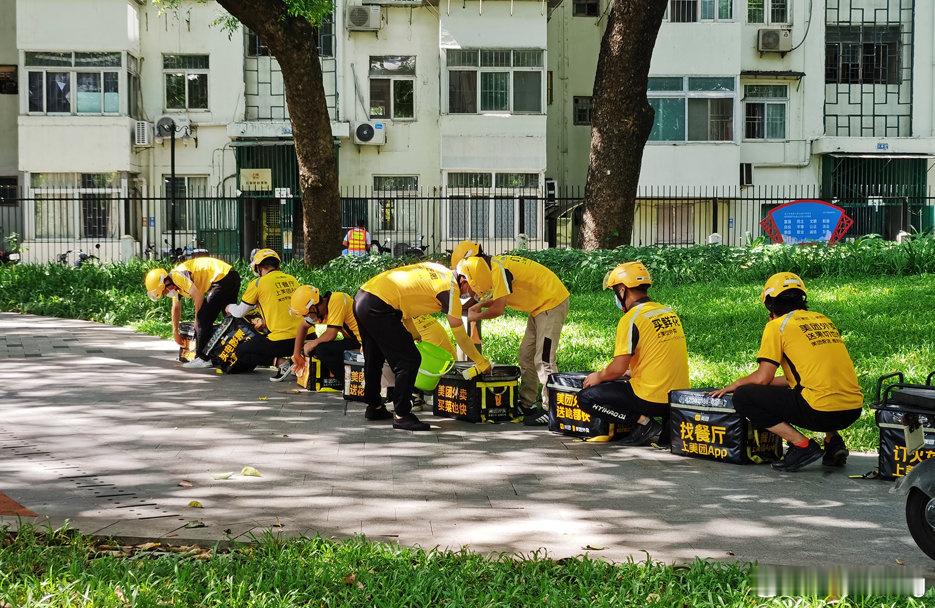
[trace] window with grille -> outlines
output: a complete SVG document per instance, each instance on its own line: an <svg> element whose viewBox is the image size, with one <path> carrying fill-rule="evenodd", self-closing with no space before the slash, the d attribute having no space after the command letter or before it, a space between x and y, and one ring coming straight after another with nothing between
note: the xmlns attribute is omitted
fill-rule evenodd
<svg viewBox="0 0 935 608"><path fill-rule="evenodd" d="M540 49L511 50L507 49L481 49L477 50L449 49L446 53L447 64L448 114L489 112L525 114L541 114L543 110L544 64L544 52Z"/></svg>
<svg viewBox="0 0 935 608"><path fill-rule="evenodd" d="M654 123L649 140L653 142L721 141L734 141L733 111L736 94L735 77L698 77L665 76L648 78L648 99L655 112Z"/></svg>
<svg viewBox="0 0 935 608"><path fill-rule="evenodd" d="M573 96L573 125L590 125L592 120L592 96Z"/></svg>
<svg viewBox="0 0 935 608"><path fill-rule="evenodd" d="M599 0L573 0L573 16L578 17L599 17L600 11Z"/></svg>
<svg viewBox="0 0 935 608"><path fill-rule="evenodd" d="M745 124L744 129L744 138L750 140L786 140L786 116L788 89L787 85L745 85L744 90Z"/></svg>

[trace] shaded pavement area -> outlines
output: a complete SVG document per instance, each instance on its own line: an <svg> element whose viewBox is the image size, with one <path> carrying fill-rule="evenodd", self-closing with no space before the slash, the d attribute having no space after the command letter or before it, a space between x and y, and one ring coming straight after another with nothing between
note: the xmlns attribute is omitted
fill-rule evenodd
<svg viewBox="0 0 935 608"><path fill-rule="evenodd" d="M81 531L100 535L179 541L245 540L268 529L278 533L346 537L356 535L413 545L527 553L542 548L555 558L586 553L606 559L686 560L699 556L776 564L907 565L931 569L931 562L914 545L905 527L902 498L889 493L891 483L848 479L875 467L875 455L853 455L845 472L814 466L795 474L778 474L766 466L739 466L682 458L654 449L589 444L516 424L474 425L422 414L434 430L418 434L393 430L387 422L364 422L362 404L351 403L346 416L341 395L300 392L294 383L270 384L266 370L241 376L216 376L212 370L185 371L173 359L178 350L171 342L89 322L0 313L0 493L38 515L24 520L57 525L67 520ZM260 470L261 477L240 476L244 464ZM0 522L16 525L18 518L5 515ZM205 508L188 507L194 499Z"/></svg>

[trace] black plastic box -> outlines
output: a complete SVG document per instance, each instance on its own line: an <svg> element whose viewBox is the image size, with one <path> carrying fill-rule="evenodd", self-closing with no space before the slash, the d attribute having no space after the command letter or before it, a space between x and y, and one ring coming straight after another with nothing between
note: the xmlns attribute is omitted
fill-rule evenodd
<svg viewBox="0 0 935 608"><path fill-rule="evenodd" d="M459 362L441 377L434 394L433 414L437 416L455 418L459 420L475 423L482 422L511 422L516 415L516 406L520 373L519 368L514 366L495 366L491 371L466 381L462 375L463 371L472 367L473 363Z"/></svg>
<svg viewBox="0 0 935 608"><path fill-rule="evenodd" d="M738 464L772 462L780 459L782 455L782 440L770 431L754 429L749 421L735 412L730 395L720 398L711 397L708 393L713 389L689 389L670 392L670 414L671 450L672 454Z"/></svg>
<svg viewBox="0 0 935 608"><path fill-rule="evenodd" d="M905 476L916 465L935 456L935 387L932 382L935 372L929 375L924 385L906 383L904 376L900 371L882 376L877 383L877 400L872 407L877 410L875 418L879 431L878 472L880 478L890 480ZM924 444L921 448L911 453L907 451L906 433L920 427L923 433ZM885 380L895 378L897 382L884 387Z"/></svg>
<svg viewBox="0 0 935 608"><path fill-rule="evenodd" d="M548 379L547 387L549 404L549 430L566 435L582 438L604 437L613 438L620 430L618 424L606 422L601 417L593 417L579 408L577 394L582 388L583 382L589 372L552 373Z"/></svg>
<svg viewBox="0 0 935 608"><path fill-rule="evenodd" d="M179 323L179 331L181 338L187 343L179 348L178 360L183 363L191 361L196 357L196 342L195 337L194 324L190 323Z"/></svg>
<svg viewBox="0 0 935 608"><path fill-rule="evenodd" d="M237 351L241 345L252 339L259 334L250 323L239 318L229 316L216 330L206 346L209 356L216 367L225 373L230 373L236 366L238 372L252 371L253 368L247 369L242 366L238 366L238 356Z"/></svg>

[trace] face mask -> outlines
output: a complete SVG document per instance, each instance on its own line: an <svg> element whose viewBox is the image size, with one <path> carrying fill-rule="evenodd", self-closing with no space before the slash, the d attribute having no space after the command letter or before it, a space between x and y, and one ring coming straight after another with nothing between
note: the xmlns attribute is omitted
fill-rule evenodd
<svg viewBox="0 0 935 608"><path fill-rule="evenodd" d="M165 293L166 297L173 298L177 297L177 291L173 289L169 290L168 289Z"/></svg>
<svg viewBox="0 0 935 608"><path fill-rule="evenodd" d="M614 297L615 303L619 310L624 311L626 310L624 303L621 299L618 292L614 290Z"/></svg>

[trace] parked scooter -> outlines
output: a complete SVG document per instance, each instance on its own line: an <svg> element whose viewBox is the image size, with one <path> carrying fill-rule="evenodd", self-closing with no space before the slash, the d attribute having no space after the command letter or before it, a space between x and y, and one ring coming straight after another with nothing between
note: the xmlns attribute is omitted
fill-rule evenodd
<svg viewBox="0 0 935 608"><path fill-rule="evenodd" d="M916 464L906 476L897 481L893 491L906 497L905 511L907 526L912 537L920 549L935 561L935 458Z"/></svg>
<svg viewBox="0 0 935 608"><path fill-rule="evenodd" d="M419 235L419 245L410 244L405 242L397 243L393 248L393 255L397 257L409 257L424 258L428 246L423 243L424 239L423 235Z"/></svg>
<svg viewBox="0 0 935 608"><path fill-rule="evenodd" d="M94 262L95 263L99 263L100 259L97 255L91 254L85 252L80 248L73 266L77 267L82 267L80 266ZM94 245L99 254L100 248L100 243Z"/></svg>

